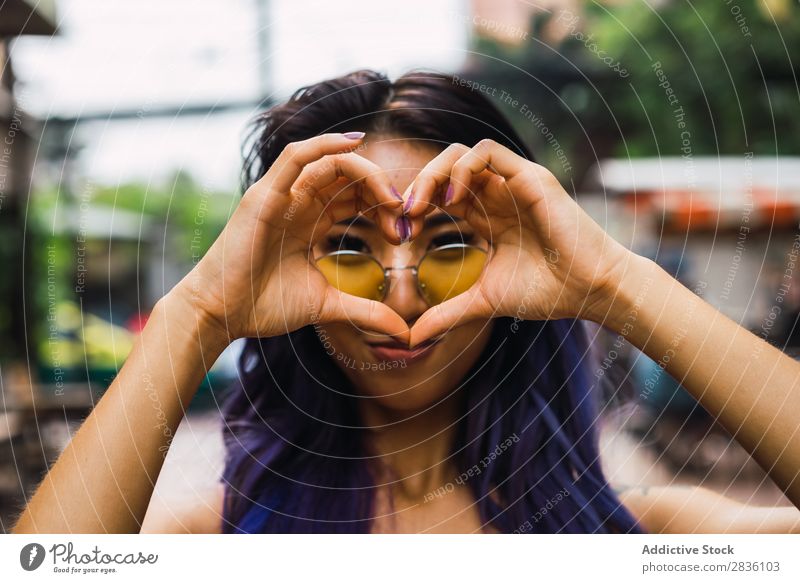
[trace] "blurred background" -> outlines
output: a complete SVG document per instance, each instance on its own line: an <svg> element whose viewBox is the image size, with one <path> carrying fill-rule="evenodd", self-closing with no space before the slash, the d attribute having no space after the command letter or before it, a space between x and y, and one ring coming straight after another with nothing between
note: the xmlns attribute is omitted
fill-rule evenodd
<svg viewBox="0 0 800 583"><path fill-rule="evenodd" d="M190 270L222 228L238 202L242 142L248 119L303 85L368 66L395 76L415 67L453 73L490 97L510 118L536 154L586 210L619 241L654 260L721 311L795 358L799 351L800 290L796 267L800 243L800 89L795 58L800 44L798 5L790 0L729 0L699 3L676 0L559 1L483 0L408 1L391 5L363 0L281 2L264 0L103 2L99 0L4 0L0 8L0 292L0 528L7 531L25 499L117 373L156 300ZM608 412L603 434L605 462L612 481L630 484L699 483L751 504L789 504L758 466L660 366L605 329L597 329L601 366L594 376ZM197 494L200 483L213 483L222 464L217 394L235 374L236 342L211 370L174 441L156 491L162 499Z"/></svg>

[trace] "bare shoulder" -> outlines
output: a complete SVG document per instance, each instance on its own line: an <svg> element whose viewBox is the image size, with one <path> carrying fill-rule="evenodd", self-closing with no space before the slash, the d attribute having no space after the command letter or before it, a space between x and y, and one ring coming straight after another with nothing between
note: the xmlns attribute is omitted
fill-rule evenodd
<svg viewBox="0 0 800 583"><path fill-rule="evenodd" d="M766 507L744 504L706 488L695 486L674 485L670 486L623 486L614 488L621 501L639 521L646 531L656 533L684 534L689 533L800 533L800 510L792 506Z"/></svg>
<svg viewBox="0 0 800 583"><path fill-rule="evenodd" d="M156 493L151 500L140 533L217 534L221 533L224 492L224 486L220 483L214 487L208 487L201 491L197 491L182 497L171 497L167 499Z"/></svg>
<svg viewBox="0 0 800 583"><path fill-rule="evenodd" d="M140 532L145 533L217 533L221 532L224 489L221 480L224 464L224 450L219 420L215 413L184 418L174 437L155 486Z"/></svg>

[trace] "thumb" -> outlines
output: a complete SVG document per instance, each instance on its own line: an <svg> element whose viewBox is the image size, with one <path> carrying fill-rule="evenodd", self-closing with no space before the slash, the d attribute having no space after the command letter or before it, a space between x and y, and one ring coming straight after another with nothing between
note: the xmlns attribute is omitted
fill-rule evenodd
<svg viewBox="0 0 800 583"><path fill-rule="evenodd" d="M393 310L383 303L359 297L344 293L332 286L328 286L320 309L318 322L322 323L335 322L348 322L368 331L384 333L402 342L407 343L410 336L407 322Z"/></svg>
<svg viewBox="0 0 800 583"><path fill-rule="evenodd" d="M430 308L419 317L410 330L410 347L412 348L418 344L460 325L476 319L492 317L492 311L481 294L477 286L476 286L457 296Z"/></svg>

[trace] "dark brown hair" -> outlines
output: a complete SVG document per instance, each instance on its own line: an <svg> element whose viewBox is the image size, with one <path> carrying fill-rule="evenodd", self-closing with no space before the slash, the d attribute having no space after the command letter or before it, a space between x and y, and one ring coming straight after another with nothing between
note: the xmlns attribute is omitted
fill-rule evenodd
<svg viewBox="0 0 800 583"><path fill-rule="evenodd" d="M458 379L453 390L466 394L450 458L462 472L483 469L465 482L474 497L481 521L503 532L640 532L639 526L611 489L600 467L595 421L598 417L591 374L595 367L582 321L572 320L515 322L509 318L496 318L487 347L465 379ZM370 532L373 517L375 485L370 467L375 454L369 449L369 432L357 414L357 395L344 374L325 351L313 327L308 326L284 336L248 339L239 364L240 376L224 403L226 461L223 532ZM509 123L482 93L465 88L455 77L413 71L393 82L375 71L360 71L298 90L287 102L274 107L255 119L244 170L245 188L264 174L287 144L327 132L362 131L397 135L405 139L425 140L441 148L455 142L470 146L488 137L528 158L533 159Z"/></svg>
<svg viewBox="0 0 800 583"><path fill-rule="evenodd" d="M484 138L490 138L533 161L533 156L499 110L482 94L461 83L462 78L421 71L407 73L393 82L380 73L369 70L362 70L300 89L286 102L268 110L255 119L246 140L243 179L244 189L263 176L287 144L329 132L361 131L421 140L443 149L453 142L471 146Z"/></svg>

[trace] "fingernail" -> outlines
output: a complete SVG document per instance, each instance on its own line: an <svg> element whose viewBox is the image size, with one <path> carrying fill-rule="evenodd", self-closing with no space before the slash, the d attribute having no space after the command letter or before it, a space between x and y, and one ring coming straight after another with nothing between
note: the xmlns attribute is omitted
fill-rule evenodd
<svg viewBox="0 0 800 583"><path fill-rule="evenodd" d="M444 206L450 206L448 205L452 202L453 194L453 188L452 184L448 184L448 185L445 196L444 202Z"/></svg>
<svg viewBox="0 0 800 583"><path fill-rule="evenodd" d="M405 202L403 208L403 212L408 212L412 207L413 206L415 193L412 191L409 197Z"/></svg>
<svg viewBox="0 0 800 583"><path fill-rule="evenodd" d="M409 222L406 217L399 217L396 222L395 228L399 239L403 243L407 242L410 238L411 232L411 227Z"/></svg>
<svg viewBox="0 0 800 583"><path fill-rule="evenodd" d="M355 140L363 138L365 136L365 132L349 132L341 134L345 137L349 139L353 139Z"/></svg>
<svg viewBox="0 0 800 583"><path fill-rule="evenodd" d="M394 197L401 201L403 200L402 196L396 189L392 184L391 188L391 192Z"/></svg>
<svg viewBox="0 0 800 583"><path fill-rule="evenodd" d="M410 240L411 234L411 224L409 220L405 217L401 217L403 220L404 238L403 236L402 242L404 243Z"/></svg>

